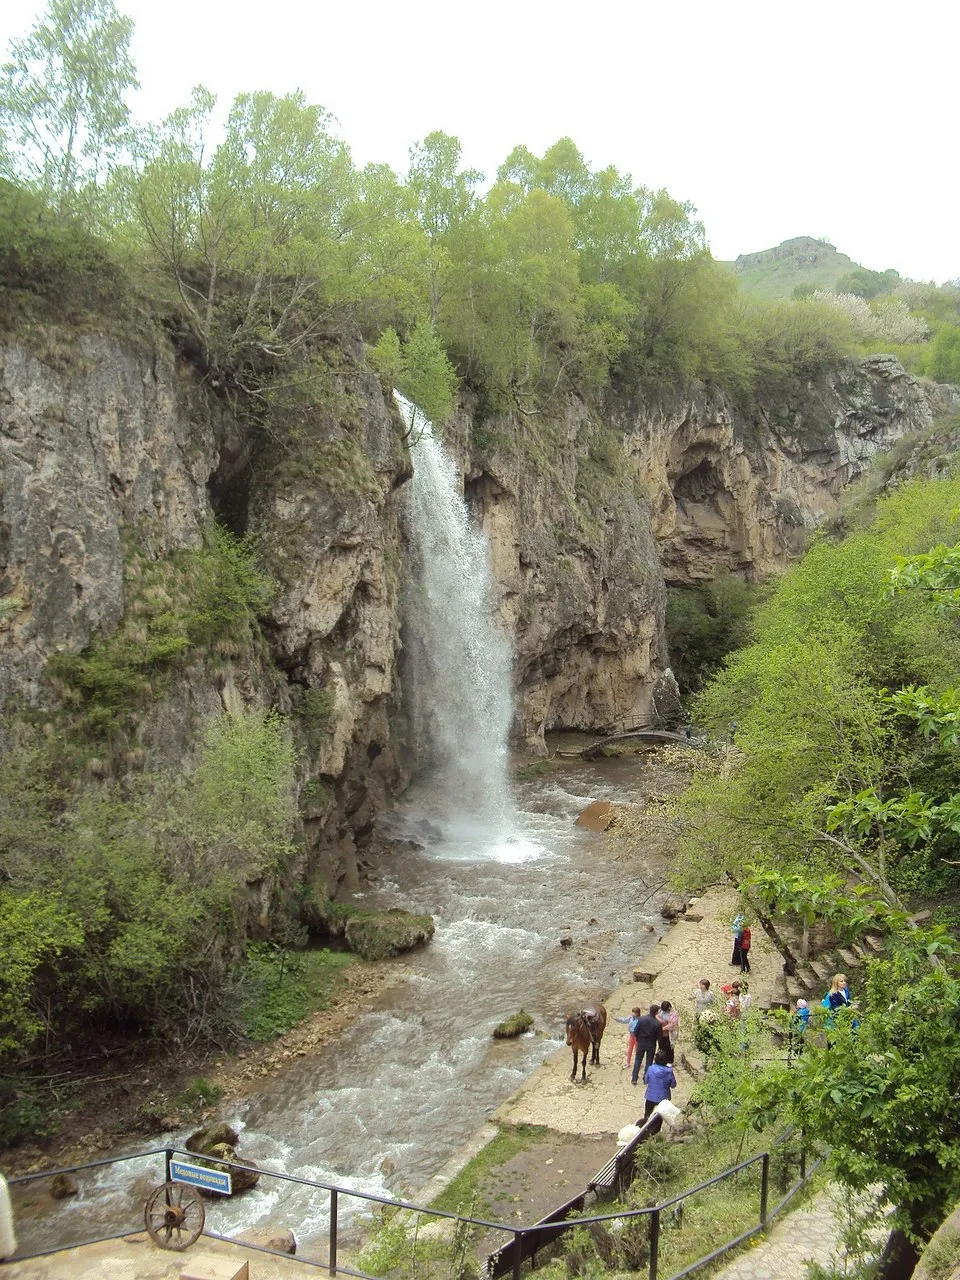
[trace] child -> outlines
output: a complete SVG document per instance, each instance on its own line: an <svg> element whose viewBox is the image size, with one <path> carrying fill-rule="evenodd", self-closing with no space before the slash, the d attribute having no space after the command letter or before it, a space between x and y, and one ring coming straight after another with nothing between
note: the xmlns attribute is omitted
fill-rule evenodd
<svg viewBox="0 0 960 1280"><path fill-rule="evenodd" d="M801 998L796 1001L796 1007L791 1019L790 1038L788 1049L788 1059L801 1054L803 1050L803 1038L809 1024L811 1012L805 999Z"/></svg>
<svg viewBox="0 0 960 1280"><path fill-rule="evenodd" d="M625 1067L630 1068L636 1046L636 1033L637 1023L642 1015L642 1009L634 1006L630 1016L622 1018L616 1017L615 1021L627 1025L628 1037Z"/></svg>
<svg viewBox="0 0 960 1280"><path fill-rule="evenodd" d="M741 973L750 973L749 954L751 943L751 931L749 927L744 925L741 932L740 939L740 969Z"/></svg>
<svg viewBox="0 0 960 1280"><path fill-rule="evenodd" d="M677 1084L673 1068L669 1064L663 1051L658 1049L651 1064L644 1073L644 1080L646 1085L645 1099L644 1122L650 1117L659 1102L671 1099L671 1091Z"/></svg>
<svg viewBox="0 0 960 1280"><path fill-rule="evenodd" d="M694 995L695 1003L695 1016L698 1017L715 1003L715 995L710 989L710 980L706 978L702 978L699 982L697 991Z"/></svg>

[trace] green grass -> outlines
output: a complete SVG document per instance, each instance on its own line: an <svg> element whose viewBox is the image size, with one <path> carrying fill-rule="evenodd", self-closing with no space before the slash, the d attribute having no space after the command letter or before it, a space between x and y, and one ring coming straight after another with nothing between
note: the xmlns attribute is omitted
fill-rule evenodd
<svg viewBox="0 0 960 1280"><path fill-rule="evenodd" d="M272 1040L295 1026L311 1013L328 1008L333 997L344 985L343 971L357 959L347 952L318 951L292 952L257 944L249 949L244 984L244 1001L241 1018L244 1033L253 1041Z"/></svg>
<svg viewBox="0 0 960 1280"><path fill-rule="evenodd" d="M225 1091L222 1086L204 1077L193 1077L179 1093L175 1095L173 1101L177 1106L190 1111L199 1111L216 1103L223 1095Z"/></svg>
<svg viewBox="0 0 960 1280"><path fill-rule="evenodd" d="M685 1199L681 1213L668 1210L661 1215L659 1273L668 1277L759 1224L761 1161L748 1168ZM770 1147L771 1134L736 1135L717 1128L704 1130L680 1145L654 1138L639 1149L637 1179L620 1202L591 1207L589 1214L642 1208L665 1200ZM566 1280L571 1275L614 1275L619 1269L645 1269L649 1258L649 1218L648 1214L614 1231L601 1224L587 1230L574 1228L564 1242L562 1255L539 1273L543 1280ZM769 1203L772 1208L797 1178L796 1150L790 1146L776 1149L771 1161ZM806 1189L797 1199L810 1194Z"/></svg>
<svg viewBox="0 0 960 1280"><path fill-rule="evenodd" d="M475 1203L482 1204L482 1186L493 1172L548 1133L548 1129L542 1126L521 1125L517 1126L501 1126L496 1136L475 1156L431 1203L429 1207L453 1213L465 1211L464 1207Z"/></svg>

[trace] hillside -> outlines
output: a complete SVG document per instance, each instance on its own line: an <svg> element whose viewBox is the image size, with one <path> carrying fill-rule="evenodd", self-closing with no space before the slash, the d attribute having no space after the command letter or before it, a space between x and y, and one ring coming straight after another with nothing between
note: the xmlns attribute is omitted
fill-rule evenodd
<svg viewBox="0 0 960 1280"><path fill-rule="evenodd" d="M790 298L796 285L812 285L817 288L832 289L840 276L848 272L858 264L829 243L806 236L791 238L772 249L739 255L735 261L722 264L734 272L743 291L765 299Z"/></svg>

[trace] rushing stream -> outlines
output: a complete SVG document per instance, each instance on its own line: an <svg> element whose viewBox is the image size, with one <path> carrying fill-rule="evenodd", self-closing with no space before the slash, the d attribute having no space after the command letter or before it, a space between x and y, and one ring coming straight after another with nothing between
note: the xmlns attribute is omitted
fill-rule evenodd
<svg viewBox="0 0 960 1280"><path fill-rule="evenodd" d="M408 518L412 568L405 627L415 681L415 727L427 773L390 820L397 835L409 824L435 834L427 848L400 843L355 903L365 908L401 907L435 916L434 941L408 959L410 976L348 1027L339 1041L257 1086L233 1120L241 1131L240 1153L261 1167L373 1193L409 1197L421 1189L534 1067L559 1046L565 1014L614 987L636 957L637 933L644 918L655 919L662 867L615 863L604 848L604 838L573 826L578 812L593 799L632 799L641 765L635 756L587 764L574 760L541 777L508 786L507 742L511 717L509 647L495 626L493 590L484 540L471 525L460 490L460 478L425 424L414 432ZM135 1188L128 1166L84 1177L80 1194L53 1214L36 1200L21 1247L36 1248L132 1224L132 1205L148 1186L146 1169ZM328 1195L265 1178L254 1192L208 1206L208 1226L225 1234L267 1222L291 1225L304 1245L327 1225ZM535 1017L535 1031L517 1040L493 1041L492 1028L522 1007ZM341 1222L366 1212L363 1202L341 1196ZM568 949L558 944L565 932L575 941ZM410 425L413 407L401 402Z"/></svg>

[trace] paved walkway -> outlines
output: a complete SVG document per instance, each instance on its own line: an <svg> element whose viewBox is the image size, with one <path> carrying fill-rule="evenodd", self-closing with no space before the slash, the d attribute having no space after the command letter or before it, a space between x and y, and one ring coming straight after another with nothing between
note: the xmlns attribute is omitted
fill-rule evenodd
<svg viewBox="0 0 960 1280"><path fill-rule="evenodd" d="M646 1009L651 1002L669 998L680 1014L678 1067L681 1054L700 1060L692 1046L693 1000L700 977L709 977L716 995L718 1011L724 1006L720 986L741 975L730 963L732 944L730 922L737 910L738 898L733 889L712 889L695 902L688 914L695 919L682 918L636 961L636 968L652 975L652 982L635 982L631 972L606 998L609 1021L601 1048L601 1067L588 1067L586 1084L570 1081L572 1050L560 1049L525 1080L518 1092L500 1106L493 1119L501 1123L539 1125L563 1133L587 1135L615 1135L624 1124L633 1121L643 1109L643 1087L631 1087L629 1071L621 1069L627 1040L626 1028L612 1019L627 1016L634 1005ZM783 961L761 929L754 922L749 983L755 1006L761 1008L772 995ZM678 1069L673 1101L683 1107L692 1091L693 1079L685 1070Z"/></svg>
<svg viewBox="0 0 960 1280"><path fill-rule="evenodd" d="M714 1274L712 1280L791 1280L805 1275L803 1263L814 1260L827 1268L843 1255L839 1240L840 1221L837 1215L839 1189L832 1183L816 1196L807 1207L791 1212L786 1211L776 1219L768 1234L753 1245L741 1256Z"/></svg>
<svg viewBox="0 0 960 1280"><path fill-rule="evenodd" d="M62 1251L52 1256L0 1265L0 1276L5 1280L178 1280L186 1269L191 1275L207 1275L215 1280L233 1276L242 1262L249 1262L250 1280L314 1280L326 1273L290 1258L278 1258L234 1245L203 1238L190 1249L182 1253L160 1250L141 1232L122 1240L102 1243Z"/></svg>

